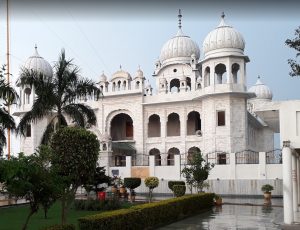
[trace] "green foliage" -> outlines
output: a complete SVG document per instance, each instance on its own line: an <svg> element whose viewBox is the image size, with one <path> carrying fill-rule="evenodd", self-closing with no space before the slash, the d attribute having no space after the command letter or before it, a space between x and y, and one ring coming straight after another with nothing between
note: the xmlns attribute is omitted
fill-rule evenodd
<svg viewBox="0 0 300 230"><path fill-rule="evenodd" d="M18 158L12 156L11 160L1 160L0 165L1 177L0 182L2 182L5 190L7 191L10 196L20 199L24 199L28 201L30 206L30 211L23 227L25 230L29 221L30 217L38 211L40 205L44 206L45 213L45 217L47 211L56 199L57 191L58 186L56 180L57 179L56 174L51 171L49 167L43 164L44 160L42 160L42 153L40 156L38 152L30 156L25 156L20 153ZM41 153L43 150L40 150Z"/></svg>
<svg viewBox="0 0 300 230"><path fill-rule="evenodd" d="M92 230L96 229L107 230L116 230L121 229L125 230L142 229L153 229L161 225L176 221L187 216L192 215L213 205L213 194L198 194L196 195L189 195L153 203L138 205L132 207L128 209L122 209L98 214L79 218L79 228L82 230Z"/></svg>
<svg viewBox="0 0 300 230"><path fill-rule="evenodd" d="M173 186L176 185L185 185L185 182L183 181L168 181L168 188L173 191Z"/></svg>
<svg viewBox="0 0 300 230"><path fill-rule="evenodd" d="M175 184L173 187L174 194L176 197L180 197L185 195L186 190L186 186L185 185L181 185Z"/></svg>
<svg viewBox="0 0 300 230"><path fill-rule="evenodd" d="M62 223L65 223L66 219L66 212L74 198L77 188L81 185L86 184L92 180L95 173L99 150L99 142L96 136L91 132L81 128L70 127L66 127L58 130L53 136L51 143L51 148L53 149L52 166L58 174L63 185L60 194L63 208L62 213Z"/></svg>
<svg viewBox="0 0 300 230"><path fill-rule="evenodd" d="M153 189L157 187L158 187L159 183L159 179L156 177L147 177L144 182L147 188L148 187L149 189Z"/></svg>
<svg viewBox="0 0 300 230"><path fill-rule="evenodd" d="M273 186L269 184L266 184L262 186L261 189L263 192L268 193L270 193L273 189L274 191L274 187Z"/></svg>
<svg viewBox="0 0 300 230"><path fill-rule="evenodd" d="M293 39L287 39L285 42L285 44L291 48L296 50L296 60L290 59L288 61L289 66L290 64L291 70L289 74L289 75L293 77L296 76L300 76L300 63L296 61L298 60L297 59L300 55L300 25L295 31L295 38Z"/></svg>
<svg viewBox="0 0 300 230"><path fill-rule="evenodd" d="M221 199L222 197L220 195L216 194L214 194L214 199L215 201Z"/></svg>
<svg viewBox="0 0 300 230"><path fill-rule="evenodd" d="M202 192L205 185L205 180L208 178L209 172L214 166L215 165L208 163L210 162L206 162L202 156L201 152L194 154L190 162L190 165L185 167L182 171L182 175L186 178L186 181L189 186L191 193L192 191L192 187L196 187L198 192Z"/></svg>
<svg viewBox="0 0 300 230"><path fill-rule="evenodd" d="M125 187L130 189L131 190L132 190L140 186L141 184L141 178L130 177L128 178L124 178L124 185Z"/></svg>
<svg viewBox="0 0 300 230"><path fill-rule="evenodd" d="M158 187L159 183L159 179L156 177L147 177L144 182L147 188L148 186L149 190L149 203L153 202L152 201L152 193L154 188Z"/></svg>
<svg viewBox="0 0 300 230"><path fill-rule="evenodd" d="M120 209L121 208L121 204L119 200L120 199L102 200L104 201L98 200L89 199L87 200L75 200L74 203L74 208L77 210L96 211L103 211Z"/></svg>
<svg viewBox="0 0 300 230"><path fill-rule="evenodd" d="M99 187L99 185L103 184L110 185L112 181L112 179L111 177L106 175L105 172L106 171L104 167L96 167L96 169L93 175L90 179L90 181L87 181L84 185L85 188L89 195L90 190L91 191L95 191L96 193L100 191L104 191L105 189L105 187Z"/></svg>
<svg viewBox="0 0 300 230"><path fill-rule="evenodd" d="M5 132L8 128L9 129L13 131L16 127L15 128L15 123L13 117L9 114L7 108L6 110L6 106L11 105L18 102L19 98L15 90L11 85L6 82L5 75L5 66L2 66L2 68L0 68L0 157L2 156L3 152L3 148L6 144L6 139Z"/></svg>
<svg viewBox="0 0 300 230"><path fill-rule="evenodd" d="M71 224L67 224L63 225L54 225L43 228L42 230L74 230L76 229L75 225Z"/></svg>

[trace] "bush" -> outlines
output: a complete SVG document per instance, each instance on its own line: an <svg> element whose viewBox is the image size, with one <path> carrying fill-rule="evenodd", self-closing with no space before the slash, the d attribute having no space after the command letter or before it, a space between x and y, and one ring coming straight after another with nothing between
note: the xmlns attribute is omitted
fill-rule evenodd
<svg viewBox="0 0 300 230"><path fill-rule="evenodd" d="M186 186L184 185L174 185L173 187L173 191L175 196L178 197L184 196L186 191Z"/></svg>
<svg viewBox="0 0 300 230"><path fill-rule="evenodd" d="M121 205L118 199L106 200L102 201L98 200L89 199L87 200L75 200L74 202L74 206L75 210L79 210L94 211L101 211L106 210L104 211L111 210L115 210L121 208Z"/></svg>
<svg viewBox="0 0 300 230"><path fill-rule="evenodd" d="M125 187L130 189L131 190L132 190L140 186L141 184L141 178L131 177L127 177L129 178L124 178L124 185Z"/></svg>
<svg viewBox="0 0 300 230"><path fill-rule="evenodd" d="M183 181L168 181L168 185L169 189L173 191L174 193L173 189L173 186L176 185L185 185L185 182Z"/></svg>
<svg viewBox="0 0 300 230"><path fill-rule="evenodd" d="M134 206L130 208L101 213L80 218L79 219L79 228L82 230L94 230L98 229L105 230L114 230L123 229L121 230L148 229L155 228L162 225L167 224L196 213L200 211L212 207L213 203L214 194L207 193L205 194L187 195L183 197L175 198L154 203L150 203Z"/></svg>
<svg viewBox="0 0 300 230"><path fill-rule="evenodd" d="M76 229L75 225L71 224L67 224L63 225L54 225L43 228L43 230L74 230Z"/></svg>
<svg viewBox="0 0 300 230"><path fill-rule="evenodd" d="M270 192L275 189L274 188L273 186L269 184L266 184L262 186L261 189L263 192L268 193L272 193Z"/></svg>
<svg viewBox="0 0 300 230"><path fill-rule="evenodd" d="M149 189L153 189L157 187L158 187L159 183L159 179L156 177L147 177L144 182L147 188L148 187Z"/></svg>

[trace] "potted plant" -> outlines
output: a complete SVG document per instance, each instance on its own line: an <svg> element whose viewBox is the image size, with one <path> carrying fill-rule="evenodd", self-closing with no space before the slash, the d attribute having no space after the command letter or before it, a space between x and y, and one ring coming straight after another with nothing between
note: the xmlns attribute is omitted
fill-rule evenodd
<svg viewBox="0 0 300 230"><path fill-rule="evenodd" d="M275 189L274 188L273 186L269 184L266 184L262 186L261 189L264 193L264 197L266 200L270 200L271 198L271 191Z"/></svg>
<svg viewBox="0 0 300 230"><path fill-rule="evenodd" d="M135 197L136 193L135 193L134 189L140 186L141 184L141 178L131 177L126 177L128 178L124 178L124 186L127 188L129 188L130 194L130 198L131 202L134 202L135 201Z"/></svg>
<svg viewBox="0 0 300 230"><path fill-rule="evenodd" d="M220 195L216 194L215 195L214 197L215 205L220 206L222 205L222 197Z"/></svg>

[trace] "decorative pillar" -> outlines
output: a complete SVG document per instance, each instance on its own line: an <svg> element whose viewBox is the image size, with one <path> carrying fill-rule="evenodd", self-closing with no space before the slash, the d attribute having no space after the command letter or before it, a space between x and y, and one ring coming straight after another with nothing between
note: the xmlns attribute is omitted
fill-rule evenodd
<svg viewBox="0 0 300 230"><path fill-rule="evenodd" d="M296 166L297 170L297 183L298 189L297 187L298 195L298 205L300 204L300 175L299 177L300 173L300 158L298 155L297 160L297 168ZM298 211L300 211L299 207L298 207Z"/></svg>
<svg viewBox="0 0 300 230"><path fill-rule="evenodd" d="M292 179L292 153L290 147L290 141L283 141L282 157L283 183L283 194L284 214L284 223L287 224L292 224L294 220L293 205L293 200Z"/></svg>
<svg viewBox="0 0 300 230"><path fill-rule="evenodd" d="M298 194L297 177L298 177L297 172L297 162L296 164L297 159L295 155L293 153L292 158L292 176L293 192L293 211L296 212L298 211Z"/></svg>

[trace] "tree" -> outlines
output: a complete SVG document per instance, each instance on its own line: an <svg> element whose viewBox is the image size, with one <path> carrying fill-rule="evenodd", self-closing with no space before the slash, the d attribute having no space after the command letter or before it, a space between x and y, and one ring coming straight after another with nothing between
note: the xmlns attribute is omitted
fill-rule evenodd
<svg viewBox="0 0 300 230"><path fill-rule="evenodd" d="M141 178L133 177L126 177L128 178L124 178L124 185L125 187L130 189L130 199L132 203L133 201L133 196L135 196L135 192L134 189L135 189L141 185Z"/></svg>
<svg viewBox="0 0 300 230"><path fill-rule="evenodd" d="M295 31L295 38L293 39L287 39L285 42L285 44L291 48L296 50L296 59L300 56L300 25ZM290 59L287 61L291 68L289 75L293 77L296 76L300 76L300 63L297 63L297 60Z"/></svg>
<svg viewBox="0 0 300 230"><path fill-rule="evenodd" d="M83 185L88 194L88 199L89 197L89 192L93 190L97 193L98 192L103 190L104 189L103 187L99 187L99 185L104 184L110 185L112 178L111 177L106 175L106 171L104 167L98 167L100 166L96 167L95 171L93 175L90 179L91 179L91 181L87 181L87 183Z"/></svg>
<svg viewBox="0 0 300 230"><path fill-rule="evenodd" d="M99 142L96 135L84 129L75 127L65 127L58 130L53 136L51 140L51 147L53 151L53 155L51 163L53 168L58 174L63 186L61 187L60 196L62 204L62 217L61 215L62 224L66 223L67 212L75 196L75 194L79 186L86 184L91 181L95 173L99 151Z"/></svg>
<svg viewBox="0 0 300 230"><path fill-rule="evenodd" d="M25 156L21 153L18 157L13 157L9 160L2 159L0 162L0 169L1 175L0 182L4 184L4 188L8 193L8 194L17 199L22 198L30 202L29 203L30 210L22 229L27 229L28 224L31 217L34 214L38 211L40 205L42 205L46 202L49 204L48 209L52 203L48 201L52 199L54 193L57 186L56 178L52 176L51 172L37 162L41 162L38 154L34 154L30 156Z"/></svg>
<svg viewBox="0 0 300 230"><path fill-rule="evenodd" d="M144 182L147 188L148 186L149 190L149 203L153 202L152 201L152 197L153 189L157 187L158 187L159 183L159 179L156 177L147 177Z"/></svg>
<svg viewBox="0 0 300 230"><path fill-rule="evenodd" d="M42 138L42 143L49 143L50 138L56 129L58 129L62 126L67 126L67 121L66 116L70 117L75 124L81 127L85 127L87 125L96 125L96 117L94 111L88 106L82 103L77 103L77 99L84 99L88 96L94 96L96 100L100 97L101 91L92 80L83 78L79 76L79 68L72 63L73 60L67 60L65 56L65 52L63 49L59 58L55 65L53 77L46 77L41 73L27 69L22 70L19 81L21 86L26 85L30 85L34 87L36 96L31 110L24 115L21 119L17 129L18 132L25 135L26 128L32 121L36 121L48 116L52 118L47 126Z"/></svg>
<svg viewBox="0 0 300 230"><path fill-rule="evenodd" d="M205 184L204 181L208 178L209 172L214 166L214 165L207 162L203 159L201 152L196 152L198 153L193 154L192 159L190 162L190 165L186 166L182 171L183 176L185 177L190 190L192 193L192 187L196 187L197 188L197 192L202 192Z"/></svg>
<svg viewBox="0 0 300 230"><path fill-rule="evenodd" d="M6 144L6 138L5 133L7 129L13 130L16 128L15 123L13 118L9 113L6 107L13 104L13 103L17 103L18 99L18 95L14 89L10 84L6 82L5 75L5 66L3 66L0 70L0 156L2 156L3 152L3 148Z"/></svg>

